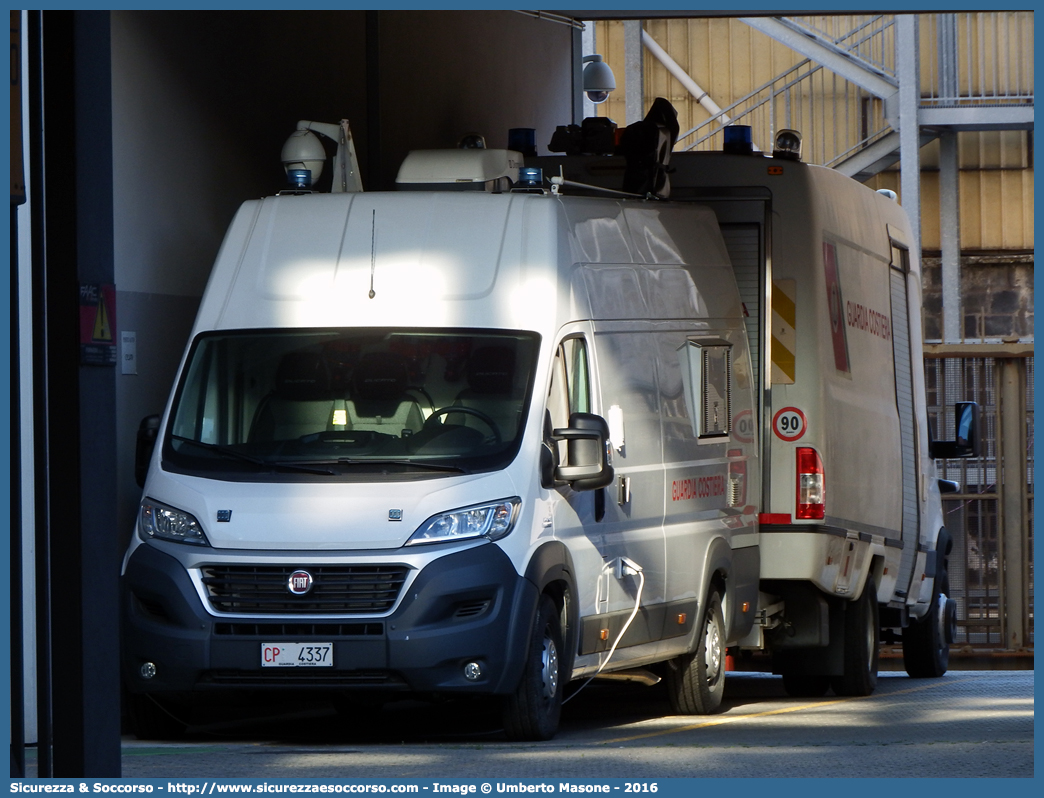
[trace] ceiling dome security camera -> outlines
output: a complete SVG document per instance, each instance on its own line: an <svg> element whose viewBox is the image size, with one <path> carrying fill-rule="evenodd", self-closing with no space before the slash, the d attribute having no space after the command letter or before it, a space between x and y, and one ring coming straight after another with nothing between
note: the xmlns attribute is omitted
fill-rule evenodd
<svg viewBox="0 0 1044 798"><path fill-rule="evenodd" d="M609 93L616 89L616 82L611 68L602 60L602 56L598 54L583 57L583 61L586 65L583 70L583 88L589 100L597 104L603 103L608 99Z"/></svg>

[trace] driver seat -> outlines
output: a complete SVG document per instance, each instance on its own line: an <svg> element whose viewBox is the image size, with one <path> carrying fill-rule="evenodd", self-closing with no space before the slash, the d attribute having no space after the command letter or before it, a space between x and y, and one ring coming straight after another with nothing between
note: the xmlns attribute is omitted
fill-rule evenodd
<svg viewBox="0 0 1044 798"><path fill-rule="evenodd" d="M496 423L502 440L509 441L515 437L522 405L521 398L514 396L515 354L513 349L502 346L489 346L476 349L469 358L466 375L468 387L458 393L453 405L470 407L487 415ZM447 423L459 424L488 432L488 426L479 418L467 413L447 413Z"/></svg>

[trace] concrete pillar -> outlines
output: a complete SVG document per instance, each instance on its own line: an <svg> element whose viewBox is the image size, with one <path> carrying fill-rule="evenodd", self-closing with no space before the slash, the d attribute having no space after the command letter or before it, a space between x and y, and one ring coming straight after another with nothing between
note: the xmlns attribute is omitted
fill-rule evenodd
<svg viewBox="0 0 1044 798"><path fill-rule="evenodd" d="M579 87L574 89L578 96L580 104L579 115L574 114L574 124L581 124L583 119L597 115L596 104L589 100L582 89L582 56L598 53L594 21L586 21L582 32L574 32L574 42L579 36L580 44L579 54L574 56L574 61L579 62L579 74L581 75Z"/></svg>
<svg viewBox="0 0 1044 798"><path fill-rule="evenodd" d="M645 114L644 101L644 49L642 43L642 30L643 24L641 20L625 20L624 25L624 49L625 63L624 72L625 94L625 118L623 126L642 120Z"/></svg>

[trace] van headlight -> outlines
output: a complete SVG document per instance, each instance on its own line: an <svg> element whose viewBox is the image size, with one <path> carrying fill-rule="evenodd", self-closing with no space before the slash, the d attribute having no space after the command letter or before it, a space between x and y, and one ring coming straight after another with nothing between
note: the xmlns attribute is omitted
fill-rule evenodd
<svg viewBox="0 0 1044 798"><path fill-rule="evenodd" d="M517 519L521 501L518 496L500 501L458 509L431 517L421 525L405 544L410 545L436 543L485 537L490 540L496 540L505 536L511 532Z"/></svg>
<svg viewBox="0 0 1044 798"><path fill-rule="evenodd" d="M197 520L190 514L147 498L142 500L139 512L138 527L140 536L146 540L155 538L198 545L209 545L204 533Z"/></svg>

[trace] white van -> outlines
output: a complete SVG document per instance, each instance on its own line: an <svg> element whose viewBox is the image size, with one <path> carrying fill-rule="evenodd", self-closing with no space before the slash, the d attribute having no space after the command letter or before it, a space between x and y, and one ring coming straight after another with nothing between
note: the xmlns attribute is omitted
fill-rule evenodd
<svg viewBox="0 0 1044 798"><path fill-rule="evenodd" d="M242 206L218 255L168 409L157 425L137 527L124 562L124 671L140 736L170 733L187 698L213 690L319 689L378 701L408 694L503 695L505 731L511 739L549 739L556 730L567 682L607 674L665 684L676 712L713 713L722 700L727 653L765 651L794 694L867 694L874 689L881 632L903 642L912 676L944 673L954 615L944 576L947 545L932 457L965 455L971 448L930 441L920 370L920 287L906 217L896 203L829 170L802 164L793 154L693 154L673 158L670 200L621 194L629 179L626 158L572 155L522 159L518 153L485 149L412 153L399 173L402 192L292 191ZM540 166L554 186L527 170Z"/></svg>
<svg viewBox="0 0 1044 798"><path fill-rule="evenodd" d="M717 222L709 208L535 193L405 192L384 193L290 193L244 204L231 226L214 267L148 471L136 534L125 559L125 668L142 734L159 733L185 694L212 689L295 688L397 693L505 695L505 729L513 739L547 739L557 727L563 693L569 680L674 659L679 707L707 713L721 701L725 646L750 632L758 589L756 511L760 471L755 436L736 434L734 420L755 413L754 384L740 298Z"/></svg>

